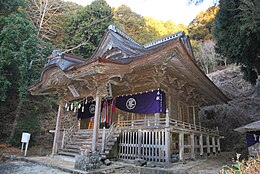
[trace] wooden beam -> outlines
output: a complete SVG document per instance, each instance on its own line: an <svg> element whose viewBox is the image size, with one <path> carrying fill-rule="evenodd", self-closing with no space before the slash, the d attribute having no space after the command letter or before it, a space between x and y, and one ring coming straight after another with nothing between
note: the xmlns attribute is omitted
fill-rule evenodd
<svg viewBox="0 0 260 174"><path fill-rule="evenodd" d="M56 120L56 124L54 138L52 152L52 157L55 154L57 154L58 148L58 142L60 135L60 131L61 121L62 115L64 111L64 102L61 102L59 105L57 116Z"/></svg>
<svg viewBox="0 0 260 174"><path fill-rule="evenodd" d="M96 152L97 148L98 140L98 135L100 120L101 103L102 98L103 97L99 94L97 94L95 99L96 103L95 108L94 125L93 133L92 142L92 152Z"/></svg>

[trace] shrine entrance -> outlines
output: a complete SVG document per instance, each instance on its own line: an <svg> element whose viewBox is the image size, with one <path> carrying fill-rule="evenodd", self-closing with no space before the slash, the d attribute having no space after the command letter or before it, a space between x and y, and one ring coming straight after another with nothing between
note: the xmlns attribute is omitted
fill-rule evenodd
<svg viewBox="0 0 260 174"><path fill-rule="evenodd" d="M94 127L94 118L92 117L93 118L89 118L81 119L80 122L80 129L93 129Z"/></svg>

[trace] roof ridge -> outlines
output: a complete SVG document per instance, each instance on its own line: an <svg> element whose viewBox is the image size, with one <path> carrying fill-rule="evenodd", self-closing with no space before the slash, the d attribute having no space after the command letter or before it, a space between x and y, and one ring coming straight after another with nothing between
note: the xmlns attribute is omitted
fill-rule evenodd
<svg viewBox="0 0 260 174"><path fill-rule="evenodd" d="M143 45L145 47L143 48L148 48L162 43L165 42L166 42L173 39L178 37L186 35L185 34L185 32L183 31L181 31L179 32L165 36L160 38L147 43Z"/></svg>
<svg viewBox="0 0 260 174"><path fill-rule="evenodd" d="M128 40L142 47L145 47L136 41L122 30L117 27L114 25L110 25L109 24L108 29L113 31L114 32L119 34Z"/></svg>

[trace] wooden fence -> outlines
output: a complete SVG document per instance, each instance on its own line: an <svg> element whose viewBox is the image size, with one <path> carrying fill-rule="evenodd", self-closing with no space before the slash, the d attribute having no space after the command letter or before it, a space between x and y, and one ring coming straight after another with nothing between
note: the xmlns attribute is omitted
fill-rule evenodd
<svg viewBox="0 0 260 174"><path fill-rule="evenodd" d="M150 129L144 130L138 129L140 130L134 130L130 131L128 130L124 130L121 135L119 145L119 151L118 158L123 159L132 159L139 158L147 160L145 161L160 162L165 162L166 160L166 145L165 147L166 141L166 136L165 129L160 129L152 130Z"/></svg>

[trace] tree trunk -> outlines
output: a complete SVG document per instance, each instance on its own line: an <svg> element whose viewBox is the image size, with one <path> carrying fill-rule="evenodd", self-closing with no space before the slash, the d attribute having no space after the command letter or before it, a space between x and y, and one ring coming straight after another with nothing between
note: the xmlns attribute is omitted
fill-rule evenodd
<svg viewBox="0 0 260 174"><path fill-rule="evenodd" d="M19 118L21 113L21 109L23 104L23 99L19 99L19 102L16 109L15 114L15 118L13 123L12 128L10 135L10 140L14 137L15 129L17 125L17 122Z"/></svg>

